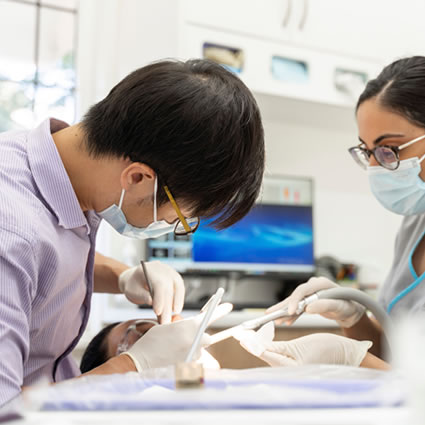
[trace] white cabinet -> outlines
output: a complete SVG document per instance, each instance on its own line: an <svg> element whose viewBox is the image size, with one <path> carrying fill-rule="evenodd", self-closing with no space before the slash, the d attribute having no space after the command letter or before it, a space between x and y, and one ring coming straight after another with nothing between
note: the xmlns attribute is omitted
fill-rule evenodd
<svg viewBox="0 0 425 425"><path fill-rule="evenodd" d="M188 58L205 56L208 48L219 60L227 57L243 63L239 69L241 77L254 92L352 107L363 83L361 79L374 77L384 64L399 56L425 53L425 33L422 20L425 15L425 0L189 0L94 0L81 3L80 24L86 22L86 31L80 31L80 74L88 75L81 82L97 99L129 72L152 61L168 57ZM87 40L97 38L97 49L91 48ZM91 99L83 99L82 105L90 104ZM97 69L98 77L94 77L93 69ZM216 52L223 46L230 49Z"/></svg>
<svg viewBox="0 0 425 425"><path fill-rule="evenodd" d="M365 49L371 44L369 39L375 30L375 14L365 14L367 0L205 0L180 0L181 9L180 44L179 51L181 57L207 57L226 65L238 73L251 90L255 92L336 105L352 107L363 88L366 80L375 76L384 63L374 48ZM360 29L367 20L366 30L362 33ZM385 0L375 0L378 4Z"/></svg>
<svg viewBox="0 0 425 425"><path fill-rule="evenodd" d="M296 44L355 57L381 61L385 63L401 56L425 53L425 32L423 28L423 19L425 15L425 2L421 0L313 0L306 0L303 24L292 34L292 39Z"/></svg>
<svg viewBox="0 0 425 425"><path fill-rule="evenodd" d="M367 57L377 60L379 56L376 50L369 47L376 39L378 28L382 29L382 24L374 26L375 17L375 6L381 0L319 0L305 0L304 5L304 18L302 22L294 31L292 40L295 44L318 49L328 52L333 52L362 58Z"/></svg>
<svg viewBox="0 0 425 425"><path fill-rule="evenodd" d="M244 52L244 64L239 76L252 91L257 93L341 106L353 107L359 93L358 91L352 92L337 87L336 78L336 73L340 70L350 71L372 77L379 71L380 65L376 63L324 52L319 52L312 49L301 48L277 42L247 37L242 35L186 24L181 37L181 44L180 57L203 57L205 44L214 44L220 46L231 46ZM305 66L300 72L305 73L305 77L301 78L294 77L287 80L277 78L272 71L272 62L275 57L283 58Z"/></svg>
<svg viewBox="0 0 425 425"><path fill-rule="evenodd" d="M293 0L216 0L212 1L202 0L182 0L182 12L185 20L189 23L215 29L220 29L241 34L262 37L274 38L280 40L288 40L290 35L291 19L293 7Z"/></svg>
<svg viewBox="0 0 425 425"><path fill-rule="evenodd" d="M425 54L425 33L423 29L425 13L425 0L419 0L214 0L181 0L184 21L212 29L217 29L272 41L285 42L291 45L300 46L362 59L385 62L401 56L416 54Z"/></svg>

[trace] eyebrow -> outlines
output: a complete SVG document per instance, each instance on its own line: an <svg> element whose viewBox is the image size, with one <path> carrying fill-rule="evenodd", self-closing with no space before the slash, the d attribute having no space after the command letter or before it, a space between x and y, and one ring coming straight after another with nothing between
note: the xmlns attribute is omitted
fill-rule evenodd
<svg viewBox="0 0 425 425"><path fill-rule="evenodd" d="M375 146L381 142L383 140L389 138L402 137L406 136L403 134L384 134L380 136L373 142L374 147ZM359 136L359 141L363 143L363 144L367 144L362 140Z"/></svg>

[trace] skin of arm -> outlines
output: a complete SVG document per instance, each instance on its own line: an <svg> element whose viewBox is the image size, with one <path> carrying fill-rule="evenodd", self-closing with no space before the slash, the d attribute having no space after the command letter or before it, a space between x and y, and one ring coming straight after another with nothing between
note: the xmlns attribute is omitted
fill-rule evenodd
<svg viewBox="0 0 425 425"><path fill-rule="evenodd" d="M123 354L112 358L107 361L103 364L94 369L79 376L78 378L90 375L105 375L119 373L123 373L133 371L137 371L137 370L133 362L129 356Z"/></svg>
<svg viewBox="0 0 425 425"><path fill-rule="evenodd" d="M368 340L373 342L373 345L369 351L373 355L378 357L382 357L383 353L382 338L384 337L382 329L378 322L372 317L370 317L365 313L360 320L355 325L350 328L344 328L343 330L344 336L354 339L359 340Z"/></svg>
<svg viewBox="0 0 425 425"><path fill-rule="evenodd" d="M383 360L368 352L360 365L360 367L368 368L372 369L389 370L391 369L391 366Z"/></svg>
<svg viewBox="0 0 425 425"><path fill-rule="evenodd" d="M118 261L100 254L96 252L95 256L94 275L94 292L103 293L120 293L118 285L118 278L121 273L129 268L128 266Z"/></svg>

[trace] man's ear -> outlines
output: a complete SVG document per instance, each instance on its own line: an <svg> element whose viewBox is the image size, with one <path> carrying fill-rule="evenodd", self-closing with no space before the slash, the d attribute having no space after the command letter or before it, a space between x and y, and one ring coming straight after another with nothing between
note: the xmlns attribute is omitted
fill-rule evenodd
<svg viewBox="0 0 425 425"><path fill-rule="evenodd" d="M145 186L147 183L146 189L150 191L152 187L156 174L153 169L149 166L145 164L137 162L133 162L123 170L121 174L121 185L126 191L130 191L135 188L139 189L140 185Z"/></svg>

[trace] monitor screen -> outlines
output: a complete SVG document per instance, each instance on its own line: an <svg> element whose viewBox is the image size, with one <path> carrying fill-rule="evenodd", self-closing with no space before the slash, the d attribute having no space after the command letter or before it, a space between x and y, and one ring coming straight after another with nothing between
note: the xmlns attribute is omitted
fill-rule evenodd
<svg viewBox="0 0 425 425"><path fill-rule="evenodd" d="M203 220L193 236L177 237L172 234L148 242L148 260L159 259L168 263L181 272L217 272L234 271L252 274L275 272L280 273L300 273L311 274L314 269L312 188L311 179L274 178L270 182L270 177L265 184L261 201L241 220L229 228L219 231L208 225L214 220Z"/></svg>

